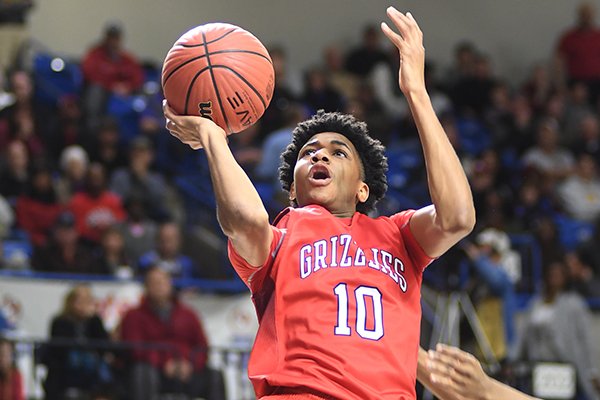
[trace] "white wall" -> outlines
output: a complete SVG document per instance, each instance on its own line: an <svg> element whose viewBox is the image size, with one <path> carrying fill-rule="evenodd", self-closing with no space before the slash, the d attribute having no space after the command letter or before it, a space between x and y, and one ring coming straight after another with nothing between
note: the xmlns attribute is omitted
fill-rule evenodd
<svg viewBox="0 0 600 400"><path fill-rule="evenodd" d="M289 48L291 61L302 67L318 62L323 46L335 40L350 45L359 40L360 32L365 23L382 21L387 5L394 4L399 10L410 10L419 22L425 34L425 45L429 57L446 65L451 58L453 46L462 39L470 39L492 56L497 70L507 77L520 78L531 64L548 58L558 34L574 21L575 8L579 1L571 0L407 0L394 2L379 0L157 0L37 0L37 7L31 14L30 23L32 34L52 50L72 56L81 55L89 45L98 38L105 22L110 19L120 19L127 27L126 46L140 57L161 61L173 42L188 28L210 21L226 21L242 26L254 33L266 44L277 42ZM596 6L600 11L600 0L595 0Z"/></svg>

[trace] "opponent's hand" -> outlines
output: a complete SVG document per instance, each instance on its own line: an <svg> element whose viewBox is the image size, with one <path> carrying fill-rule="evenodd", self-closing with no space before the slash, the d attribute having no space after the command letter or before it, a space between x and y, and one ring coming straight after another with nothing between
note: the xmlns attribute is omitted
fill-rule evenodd
<svg viewBox="0 0 600 400"><path fill-rule="evenodd" d="M166 100L163 100L163 110L166 120L166 129L183 143L189 145L192 149L197 150L205 146L206 140L212 135L221 135L226 137L226 132L210 119L198 116L184 116L176 114L168 105Z"/></svg>
<svg viewBox="0 0 600 400"><path fill-rule="evenodd" d="M478 400L484 398L485 394L490 392L491 385L490 379L483 370L479 361L471 354L463 351L457 348L438 344L435 351L429 351L426 363L426 367L430 372L431 385L433 386L434 392L439 392L444 394L443 399L448 400L460 399L467 400Z"/></svg>
<svg viewBox="0 0 600 400"><path fill-rule="evenodd" d="M403 14L393 7L388 7L387 14L401 34L397 34L384 22L381 23L381 28L384 33L389 39L398 49L400 58L399 79L399 85L402 92L406 95L420 91L425 90L424 66L425 64L425 50L423 44L423 35L417 23L410 12Z"/></svg>

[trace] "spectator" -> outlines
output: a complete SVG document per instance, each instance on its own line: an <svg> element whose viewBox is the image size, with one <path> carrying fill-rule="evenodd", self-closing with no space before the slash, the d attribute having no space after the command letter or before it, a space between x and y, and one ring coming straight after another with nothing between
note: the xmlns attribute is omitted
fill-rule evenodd
<svg viewBox="0 0 600 400"><path fill-rule="evenodd" d="M600 217L600 180L598 176L598 167L596 162L592 156L583 152L578 158L575 173L558 186L557 191L558 199L564 210L571 217L581 221L593 222L596 218Z"/></svg>
<svg viewBox="0 0 600 400"><path fill-rule="evenodd" d="M0 70L6 71L17 63L19 54L22 50L23 46L28 38L26 19L29 12L34 4L33 0L0 0Z"/></svg>
<svg viewBox="0 0 600 400"><path fill-rule="evenodd" d="M562 262L554 262L546 267L544 273L544 288L542 294L534 298L525 316L518 342L516 355L521 359L532 362L559 362L572 364L576 369L578 390L589 399L597 399L600 395L600 377L597 369L593 343L591 335L590 318L588 307L580 296L566 290L567 286L565 266Z"/></svg>
<svg viewBox="0 0 600 400"><path fill-rule="evenodd" d="M91 161L102 164L106 170L107 175L111 176L114 171L119 168L127 165L127 157L120 145L119 127L115 120L109 117L102 120L94 138L88 149Z"/></svg>
<svg viewBox="0 0 600 400"><path fill-rule="evenodd" d="M35 157L41 157L45 152L44 141L50 140L48 130L52 125L52 115L44 108L34 100L34 90L32 78L27 72L18 70L11 73L9 81L10 83L10 88L13 92L15 97L15 103L0 111L0 148L4 147L13 140L19 140L25 144L29 154Z"/></svg>
<svg viewBox="0 0 600 400"><path fill-rule="evenodd" d="M595 25L595 13L594 6L588 2L583 2L578 8L577 20L576 25L565 32L559 38L556 53L556 58L560 69L569 82L577 81L584 82L590 89L590 99L594 105L600 90L600 31Z"/></svg>
<svg viewBox="0 0 600 400"><path fill-rule="evenodd" d="M122 45L123 29L119 23L111 23L106 25L103 39L85 54L82 61L82 68L85 82L87 86L85 92L84 103L90 128L94 129L98 127L100 118L104 114L106 101L111 94L123 96L129 95L138 90L143 85L143 70L140 64L134 56L124 50Z"/></svg>
<svg viewBox="0 0 600 400"><path fill-rule="evenodd" d="M114 172L110 186L111 190L126 201L131 197L135 197L139 199L144 199L149 216L154 220L158 221L167 219L169 215L168 211L164 206L166 202L166 195L167 189L166 184L160 175L150 170L154 155L151 143L149 139L143 136L139 136L131 142L130 149L130 154L129 167L120 169Z"/></svg>
<svg viewBox="0 0 600 400"><path fill-rule="evenodd" d="M335 90L343 95L346 99L350 100L356 97L360 80L353 74L348 72L344 67L344 58L339 45L332 44L324 49L323 56L325 63L325 71L329 79L330 84Z"/></svg>
<svg viewBox="0 0 600 400"><path fill-rule="evenodd" d="M53 160L59 159L61 154L65 148L81 144L86 144L90 141L89 135L84 129L84 125L78 97L71 95L62 97L58 101L58 109L56 110L57 120L50 134L51 140L47 142L47 149Z"/></svg>
<svg viewBox="0 0 600 400"><path fill-rule="evenodd" d="M11 231L15 217L14 218L14 213L12 208L6 199L0 194L0 240L8 235ZM0 246L1 248L1 241Z"/></svg>
<svg viewBox="0 0 600 400"><path fill-rule="evenodd" d="M536 64L532 69L529 77L528 77L521 90L526 99L528 100L529 104L534 111L539 113L543 111L543 108L549 98L552 91L555 90L555 86L551 80L546 66L542 64Z"/></svg>
<svg viewBox="0 0 600 400"><path fill-rule="evenodd" d="M192 260L188 257L180 253L181 241L181 235L179 226L172 222L166 222L159 227L156 238L155 249L145 254L139 259L138 266L138 273L144 275L151 267L157 267L167 272L174 278L192 278L196 276L195 266Z"/></svg>
<svg viewBox="0 0 600 400"><path fill-rule="evenodd" d="M96 252L94 261L95 265L94 270L98 271L103 274L117 275L126 278L130 278L133 274L130 265L130 263L126 256L123 236L119 230L115 227L111 227L104 232L101 243L100 249Z"/></svg>
<svg viewBox="0 0 600 400"><path fill-rule="evenodd" d="M32 174L31 180L28 191L19 197L16 204L16 210L17 220L19 227L28 233L30 240L34 247L41 247L45 245L55 220L62 210L62 206L58 202L54 191L51 172L47 167L38 167Z"/></svg>
<svg viewBox="0 0 600 400"><path fill-rule="evenodd" d="M343 110L345 101L343 97L330 83L325 71L319 68L315 67L307 70L304 89L303 102L311 109L313 113L321 109L330 112Z"/></svg>
<svg viewBox="0 0 600 400"><path fill-rule="evenodd" d="M71 212L63 212L58 217L55 223L51 238L47 244L42 248L34 249L32 264L33 268L39 271L54 272L84 273L85 274L102 272L94 270L93 258L89 249L81 243L78 233L75 227L75 219Z"/></svg>
<svg viewBox="0 0 600 400"><path fill-rule="evenodd" d="M55 188L60 204L67 204L71 199L74 194L84 189L89 162L87 152L81 146L73 145L64 149L60 158L60 166L62 174L55 183Z"/></svg>
<svg viewBox="0 0 600 400"><path fill-rule="evenodd" d="M95 300L90 287L85 285L76 285L66 295L62 312L53 318L50 327L50 337L51 341L45 351L43 360L49 370L44 385L46 399L81 398L95 388L110 381L111 377L109 366L106 360L108 355L106 348L109 336L104 327L103 323L96 310Z"/></svg>
<svg viewBox="0 0 600 400"><path fill-rule="evenodd" d="M587 87L582 82L576 82L570 85L569 90L565 98L564 111L562 117L561 143L564 145L572 148L577 138L577 136L581 122L586 116L593 113L593 109L589 104Z"/></svg>
<svg viewBox="0 0 600 400"><path fill-rule="evenodd" d="M3 338L0 338L0 399L5 400L25 400L25 396L23 380L22 376L15 364L15 360L13 343Z"/></svg>
<svg viewBox="0 0 600 400"><path fill-rule="evenodd" d="M475 67L479 51L473 43L466 41L464 41L457 44L454 48L453 54L454 56L453 63L444 76L444 85L447 92L453 92L456 85L463 79L472 77L474 75Z"/></svg>
<svg viewBox="0 0 600 400"><path fill-rule="evenodd" d="M362 43L357 47L351 49L346 58L346 70L362 78L367 77L371 72L374 66L381 62L387 62L387 54L383 49L380 42L380 29L373 25L369 25L364 28L362 38Z"/></svg>
<svg viewBox="0 0 600 400"><path fill-rule="evenodd" d="M574 144L574 149L576 154L583 153L587 153L593 156L596 160L600 160L600 123L598 117L593 113L588 113L579 120L578 127L578 134Z"/></svg>
<svg viewBox="0 0 600 400"><path fill-rule="evenodd" d="M574 163L572 154L566 149L559 146L559 127L557 121L552 119L545 119L538 125L537 132L537 140L536 145L525 153L522 160L524 165L536 169L544 174L544 179L548 179L552 182L560 181L566 177L572 172Z"/></svg>
<svg viewBox="0 0 600 400"><path fill-rule="evenodd" d="M514 283L520 275L520 262L515 253L511 252L509 239L507 234L491 227L481 232L477 237L477 245L466 244L464 248L483 285L475 285L475 294L477 312L486 336L489 340L496 358L503 359L508 355L515 341L514 318L516 311L516 301Z"/></svg>
<svg viewBox="0 0 600 400"><path fill-rule="evenodd" d="M81 237L92 244L99 244L101 238L104 231L114 224L124 220L125 214L120 198L106 188L106 177L104 168L100 164L92 163L89 168L86 179L84 191L76 193L72 198L69 207L75 216L77 229Z"/></svg>
<svg viewBox="0 0 600 400"><path fill-rule="evenodd" d="M600 296L600 283L599 266L595 264L595 260L592 258L588 258L586 253L578 249L578 250L566 254L565 259L568 275L568 279L571 289L572 289L583 297L595 298Z"/></svg>
<svg viewBox="0 0 600 400"><path fill-rule="evenodd" d="M17 196L26 193L29 177L29 157L25 145L19 141L13 141L8 146L6 150L6 164L4 165L0 174L0 192L10 203L15 204Z"/></svg>
<svg viewBox="0 0 600 400"><path fill-rule="evenodd" d="M125 255L128 260L135 263L144 254L152 250L155 242L157 227L155 222L146 217L145 204L143 199L132 196L125 202L125 206L128 218L117 226L123 238L125 250Z"/></svg>
<svg viewBox="0 0 600 400"><path fill-rule="evenodd" d="M513 205L514 215L514 221L520 231L533 231L542 218L549 216L553 214L552 202L550 198L544 195L538 183L535 179L525 179L518 189L518 195L516 200Z"/></svg>
<svg viewBox="0 0 600 400"><path fill-rule="evenodd" d="M131 398L135 400L144 400L154 398L159 393L181 393L196 397L200 396L207 397L207 370L206 365L208 344L200 321L194 312L179 301L175 295L169 274L161 268L148 268L145 279L145 294L140 305L126 313L121 324L121 339L136 346L131 352L130 388Z"/></svg>

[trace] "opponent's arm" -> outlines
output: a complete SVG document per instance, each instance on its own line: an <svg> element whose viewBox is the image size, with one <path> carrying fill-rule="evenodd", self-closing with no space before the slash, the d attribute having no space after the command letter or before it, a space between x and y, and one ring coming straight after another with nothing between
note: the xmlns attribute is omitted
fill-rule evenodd
<svg viewBox="0 0 600 400"><path fill-rule="evenodd" d="M167 122L166 126L170 133L194 149L204 148L207 156L217 207L217 217L224 234L228 236L238 254L253 266L262 266L267 259L273 235L270 227L268 214L257 192L249 178L236 161L228 146L225 132L211 120L195 116L179 116L165 104L164 111Z"/></svg>
<svg viewBox="0 0 600 400"><path fill-rule="evenodd" d="M419 352L417 376L418 380L441 400L502 400L506 399L521 400L536 400L529 396L488 376L483 370L480 363L474 356L455 347L438 344L435 351L427 352L420 347Z"/></svg>
<svg viewBox="0 0 600 400"><path fill-rule="evenodd" d="M448 139L435 113L425 86L424 71L425 56L423 44L423 35L416 22L410 13L404 15L391 6L386 12L399 30L400 35L391 30L386 23L382 23L382 30L399 51L401 60L399 74L399 85L407 100L417 127L422 145L426 165L429 189L433 205L418 210L411 219L410 226L413 234L427 255L437 258L473 230L475 222L475 213L471 191L460 161Z"/></svg>

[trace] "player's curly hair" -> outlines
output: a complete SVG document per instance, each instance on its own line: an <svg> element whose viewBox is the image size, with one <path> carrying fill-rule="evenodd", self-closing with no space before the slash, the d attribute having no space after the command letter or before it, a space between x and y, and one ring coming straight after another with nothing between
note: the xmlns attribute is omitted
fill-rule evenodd
<svg viewBox="0 0 600 400"><path fill-rule="evenodd" d="M320 110L308 120L299 123L293 132L292 141L281 155L281 163L279 169L279 178L283 189L289 192L294 178L294 170L300 150L313 135L324 132L333 132L341 134L351 141L359 154L364 175L363 179L369 188L369 196L365 203L357 203L357 211L366 214L373 210L377 202L384 196L387 189L387 181L386 174L388 165L384 146L377 140L369 136L366 123L357 120L354 116L337 112L326 112ZM292 205L297 206L294 200Z"/></svg>

